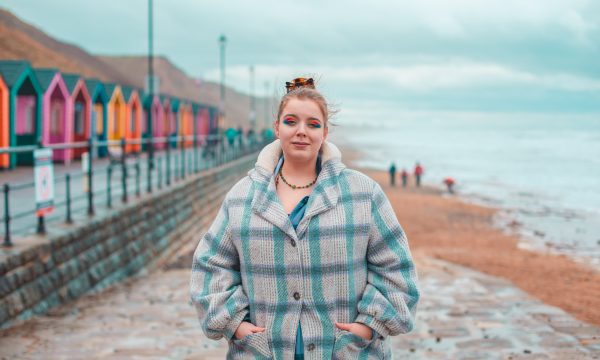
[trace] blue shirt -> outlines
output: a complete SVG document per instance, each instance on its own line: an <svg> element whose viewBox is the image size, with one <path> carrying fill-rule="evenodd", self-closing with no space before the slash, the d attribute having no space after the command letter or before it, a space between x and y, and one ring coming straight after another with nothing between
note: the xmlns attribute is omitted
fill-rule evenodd
<svg viewBox="0 0 600 360"><path fill-rule="evenodd" d="M306 210L306 206L308 202L309 196L304 196L306 197L302 198L289 215L290 220L295 230L302 219ZM295 351L295 359L303 359L304 349L301 326L299 322L297 331ZM277 176L284 161L283 154L279 160L274 172L274 176ZM320 155L317 160L317 174L319 173L321 166Z"/></svg>
<svg viewBox="0 0 600 360"><path fill-rule="evenodd" d="M289 217L295 231L305 213L307 206L309 196L304 196L306 197L302 198L289 215ZM295 360L304 359L304 346L302 336L302 332L300 323L299 322L297 331L295 351ZM280 169L283 164L284 159L282 154L279 160L274 172L274 177L278 173ZM321 169L321 159L319 154L317 161L317 176ZM372 338L375 338L376 334L374 330Z"/></svg>

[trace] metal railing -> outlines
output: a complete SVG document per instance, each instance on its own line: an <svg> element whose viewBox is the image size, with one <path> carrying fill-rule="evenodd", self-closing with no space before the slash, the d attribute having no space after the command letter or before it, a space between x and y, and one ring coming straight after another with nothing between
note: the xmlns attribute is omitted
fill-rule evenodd
<svg viewBox="0 0 600 360"><path fill-rule="evenodd" d="M146 194L169 186L201 171L220 165L256 151L266 144L266 140L238 137L233 143L222 136L213 135L209 136L192 135L130 140L91 141L49 145L45 147L54 150L77 149L85 148L88 154L98 154L101 148L106 153L105 157L90 157L87 169L77 168L75 163L68 165L55 164L53 213L45 216L37 216L35 206L35 181L14 183L9 181L3 184L3 204L0 208L3 214L1 221L4 226L3 246L12 246L13 235L46 234L47 224L52 223L55 230L64 229L77 221L76 215L84 220L95 215L100 211L109 211L115 207L115 197L122 204L127 204L132 196L141 197L144 187ZM38 145L7 148L0 148L0 153L24 153L33 152L42 147ZM14 171L30 171L33 179L33 167L15 169ZM4 170L1 174L10 174L12 170ZM145 146L144 151L133 150Z"/></svg>

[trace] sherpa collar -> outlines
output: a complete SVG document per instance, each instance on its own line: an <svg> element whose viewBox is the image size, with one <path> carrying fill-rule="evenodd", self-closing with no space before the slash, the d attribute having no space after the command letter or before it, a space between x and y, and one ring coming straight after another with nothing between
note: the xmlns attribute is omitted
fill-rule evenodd
<svg viewBox="0 0 600 360"><path fill-rule="evenodd" d="M325 141L321 148L322 167L308 201L306 213L295 231L277 195L273 173L282 152L280 141L276 140L260 151L255 167L247 174L255 183L255 190L252 202L253 211L272 223L293 238L301 237L306 228L309 219L335 206L339 200L340 192L338 181L338 176L345 166L341 161L341 153L337 147L329 142Z"/></svg>

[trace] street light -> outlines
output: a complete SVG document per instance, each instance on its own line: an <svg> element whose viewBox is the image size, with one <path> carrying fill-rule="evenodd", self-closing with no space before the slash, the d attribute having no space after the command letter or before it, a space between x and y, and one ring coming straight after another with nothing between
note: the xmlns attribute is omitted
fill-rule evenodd
<svg viewBox="0 0 600 360"><path fill-rule="evenodd" d="M254 92L254 66L251 65L249 68L250 78L250 114L250 129L252 129L253 134L256 130L256 106Z"/></svg>
<svg viewBox="0 0 600 360"><path fill-rule="evenodd" d="M149 106L146 129L148 136L148 141L147 145L148 153L148 170L147 174L148 178L147 190L148 194L152 192L152 171L154 167L153 122L154 79L153 58L153 0L148 0L148 94L150 103Z"/></svg>
<svg viewBox="0 0 600 360"><path fill-rule="evenodd" d="M220 109L219 107L220 114L218 123L217 128L224 126L225 106L225 48L227 39L224 34L219 37L220 49L220 70L221 74L220 85Z"/></svg>
<svg viewBox="0 0 600 360"><path fill-rule="evenodd" d="M265 128L269 128L270 124L270 117L269 113L270 103L269 99L270 99L269 95L269 91L270 85L268 81L265 81L264 85L265 87L265 91L264 110Z"/></svg>

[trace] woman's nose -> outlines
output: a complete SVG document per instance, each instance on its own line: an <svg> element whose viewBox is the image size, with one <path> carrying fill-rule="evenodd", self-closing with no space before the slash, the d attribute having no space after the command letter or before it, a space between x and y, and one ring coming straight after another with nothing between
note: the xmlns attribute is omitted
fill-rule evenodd
<svg viewBox="0 0 600 360"><path fill-rule="evenodd" d="M306 124L305 123L300 121L298 124L297 131L297 133L301 134L305 134L306 126Z"/></svg>

